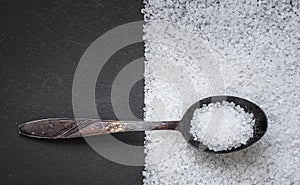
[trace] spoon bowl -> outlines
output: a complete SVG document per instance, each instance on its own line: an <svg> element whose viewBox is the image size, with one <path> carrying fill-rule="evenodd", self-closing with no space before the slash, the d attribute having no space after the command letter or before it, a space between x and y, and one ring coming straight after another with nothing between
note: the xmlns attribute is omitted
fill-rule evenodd
<svg viewBox="0 0 300 185"><path fill-rule="evenodd" d="M253 103L247 100L238 97L230 96L213 96L201 100L197 102L190 106L183 116L178 125L176 129L181 132L183 136L189 144L195 148L202 150L206 152L215 153L228 153L238 151L250 146L259 140L260 140L267 130L267 119L266 115L260 107ZM229 150L219 151L215 151L208 149L209 148L201 143L201 142L194 140L194 138L190 132L191 126L191 122L195 110L201 108L205 105L212 103L216 103L218 102L222 103L223 101L232 102L244 109L247 113L253 113L255 121L253 128L254 130L253 137L249 139L245 145L242 145L236 148L233 148Z"/></svg>
<svg viewBox="0 0 300 185"><path fill-rule="evenodd" d="M19 133L22 135L35 138L48 139L62 139L93 136L96 135L117 133L122 132L144 131L159 130L176 130L180 132L188 143L197 150L213 153L228 153L237 151L245 148L257 142L265 133L267 129L267 117L261 108L249 101L238 97L230 96L212 96L199 101L190 106L183 116L181 120L177 121L146 122L142 121L129 121L109 120L105 120L85 118L54 118L32 121L19 125ZM229 150L217 151L209 150L207 146L198 141L195 141L190 131L191 127L191 122L195 110L201 108L205 105L212 103L222 102L223 101L233 102L241 107L248 113L253 113L255 121L255 123L253 127L254 131L253 137L248 140L246 144Z"/></svg>

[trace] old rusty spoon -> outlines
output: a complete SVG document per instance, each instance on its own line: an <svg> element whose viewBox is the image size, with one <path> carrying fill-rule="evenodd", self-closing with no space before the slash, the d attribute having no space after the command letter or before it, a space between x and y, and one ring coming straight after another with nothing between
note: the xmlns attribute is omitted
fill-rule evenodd
<svg viewBox="0 0 300 185"><path fill-rule="evenodd" d="M108 134L122 132L143 131L160 130L175 130L179 131L190 145L199 150L216 153L227 153L237 151L247 147L258 141L263 136L267 129L267 118L264 112L255 104L247 100L238 97L228 96L212 96L199 101L190 106L183 116L181 120L177 121L146 122L142 121L120 121L79 118L54 118L32 121L19 125L19 133L22 135L35 138L54 139L59 139L83 137L105 134ZM224 101L233 102L237 105L240 105L246 112L253 113L255 119L254 132L254 136L248 140L246 144L239 147L224 151L220 151L216 152L208 149L206 146L199 142L194 140L190 132L191 122L195 109L201 108L205 104L220 102Z"/></svg>

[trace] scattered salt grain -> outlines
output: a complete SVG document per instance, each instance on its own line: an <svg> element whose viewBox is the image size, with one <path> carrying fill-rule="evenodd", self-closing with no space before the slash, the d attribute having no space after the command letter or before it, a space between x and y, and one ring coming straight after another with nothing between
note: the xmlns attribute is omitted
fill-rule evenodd
<svg viewBox="0 0 300 185"><path fill-rule="evenodd" d="M233 102L229 103L229 102L224 101L221 103L212 103L205 105L201 108L195 110L193 117L191 121L191 129L190 131L194 138L196 140L202 143L207 146L211 150L218 151L222 151L229 150L233 148L237 148L243 144L246 144L249 138L253 137L253 127L255 122L253 114L245 112L243 108L236 106Z"/></svg>
<svg viewBox="0 0 300 185"><path fill-rule="evenodd" d="M163 132L146 132L144 184L149 185L158 184L162 185L171 184L199 185L206 184L226 184L243 185L247 184L266 185L283 185L300 184L300 126L300 24L300 0L290 0L275 1L267 0L228 0L224 1L210 0L145 0L144 14L145 68L145 120L180 120L183 114L191 104L205 97L218 94L228 94L245 98L257 104L266 112L268 119L268 130L261 140L247 149L229 154L217 155L195 152L191 147L187 145L180 133L167 131Z"/></svg>

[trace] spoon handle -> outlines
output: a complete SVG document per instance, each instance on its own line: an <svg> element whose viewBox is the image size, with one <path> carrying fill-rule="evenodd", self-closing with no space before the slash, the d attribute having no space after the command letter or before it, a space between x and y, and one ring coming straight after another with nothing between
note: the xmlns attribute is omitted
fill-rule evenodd
<svg viewBox="0 0 300 185"><path fill-rule="evenodd" d="M95 119L81 118L52 118L46 119L33 121L22 124L19 127L19 133L29 137L51 139L76 138L96 135L123 132L139 131L162 130L175 130L179 122L177 121L148 122L140 121L128 121L106 120Z"/></svg>

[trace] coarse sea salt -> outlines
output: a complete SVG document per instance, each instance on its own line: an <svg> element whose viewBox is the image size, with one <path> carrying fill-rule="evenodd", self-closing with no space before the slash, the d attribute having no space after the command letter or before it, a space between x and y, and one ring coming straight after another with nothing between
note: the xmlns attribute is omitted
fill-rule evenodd
<svg viewBox="0 0 300 185"><path fill-rule="evenodd" d="M183 184L187 185L222 184L246 185L250 184L263 185L297 185L300 181L300 82L300 1L294 0L271 1L255 0L230 0L222 1L206 0L146 0L143 11L145 23L144 28L145 54L145 120L180 120L183 114L191 104L205 97L220 94L228 94L245 98L260 106L268 116L268 130L262 139L250 147L244 150L228 154L215 155L197 152L188 145L180 133L167 131L146 132L144 184L148 185L159 184Z"/></svg>
<svg viewBox="0 0 300 185"><path fill-rule="evenodd" d="M245 110L239 106L237 106L232 102L228 102L224 101L221 103L211 103L207 105L203 105L203 107L195 110L193 117L191 121L191 127L190 132L193 136L195 140L200 142L207 146L210 150L219 151L224 151L241 146L242 144L245 145L250 138L253 137L253 127L255 122L253 114L245 112Z"/></svg>

